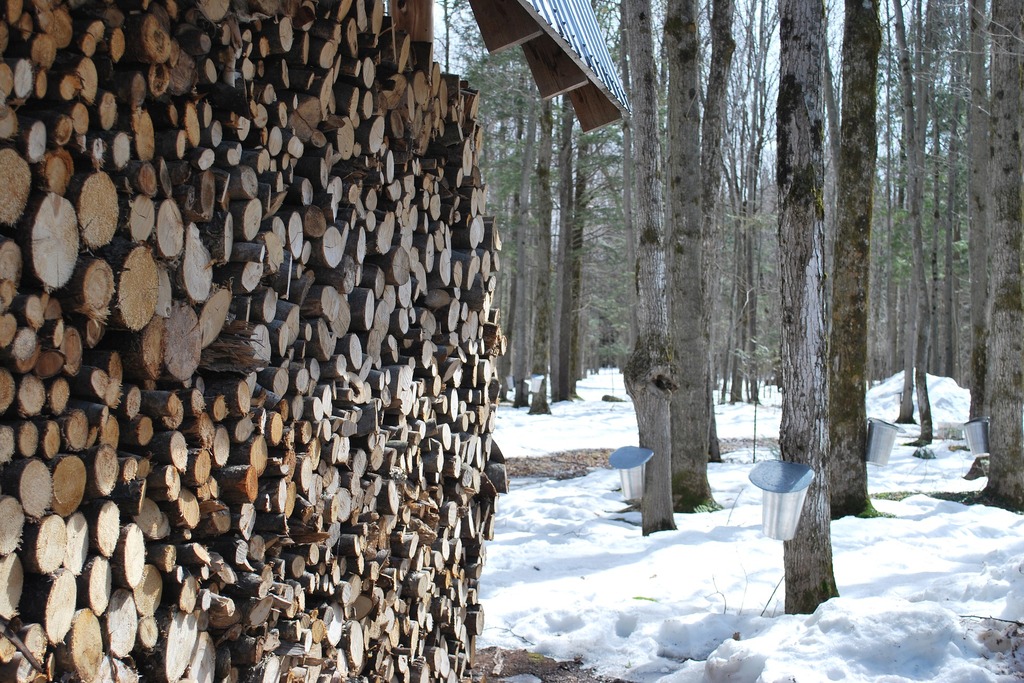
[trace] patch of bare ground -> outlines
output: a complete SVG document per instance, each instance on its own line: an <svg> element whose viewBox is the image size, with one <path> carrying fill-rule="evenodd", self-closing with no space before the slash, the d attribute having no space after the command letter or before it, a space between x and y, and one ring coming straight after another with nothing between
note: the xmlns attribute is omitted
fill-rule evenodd
<svg viewBox="0 0 1024 683"><path fill-rule="evenodd" d="M608 468L608 457L614 450L606 447L596 449L577 449L552 453L544 456L522 457L510 457L506 459L506 468L509 476L515 478L543 478L561 480L581 477L596 469ZM720 444L721 453L726 454L736 451L751 450L755 445L751 439L721 439ZM767 452L778 449L778 439L761 439L756 444L757 449Z"/></svg>
<svg viewBox="0 0 1024 683"><path fill-rule="evenodd" d="M581 660L560 661L523 650L508 650L493 647L477 650L473 668L473 680L480 683L495 683L508 680L514 677L523 676L515 680L525 683L531 679L525 678L531 676L545 683L624 683L619 679L599 676L583 668Z"/></svg>
<svg viewBox="0 0 1024 683"><path fill-rule="evenodd" d="M506 469L509 476L517 478L545 478L562 480L584 476L595 469L608 468L608 456L612 453L612 449L577 449L536 457L510 457L506 459Z"/></svg>

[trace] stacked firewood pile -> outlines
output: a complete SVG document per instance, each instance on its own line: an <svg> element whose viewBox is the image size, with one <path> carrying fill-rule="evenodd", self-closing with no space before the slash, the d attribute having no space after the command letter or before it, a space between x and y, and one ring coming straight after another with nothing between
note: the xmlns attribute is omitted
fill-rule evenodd
<svg viewBox="0 0 1024 683"><path fill-rule="evenodd" d="M496 495L506 487L501 455L491 440L497 391L492 362L505 344L490 304L500 243L494 224L483 216L486 192L475 161L481 144L475 91L434 64L430 44L413 42L386 17L381 0L116 0L6 0L0 6L0 500L0 681L198 681L459 680L468 677L475 637L484 626L477 591Z"/></svg>

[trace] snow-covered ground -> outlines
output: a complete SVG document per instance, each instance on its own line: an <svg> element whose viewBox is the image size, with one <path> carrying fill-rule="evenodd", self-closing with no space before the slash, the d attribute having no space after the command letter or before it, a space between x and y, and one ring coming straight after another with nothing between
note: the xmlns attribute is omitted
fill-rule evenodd
<svg viewBox="0 0 1024 683"><path fill-rule="evenodd" d="M724 464L711 465L709 475L721 512L675 516L678 530L642 537L638 512L624 511L618 474L608 469L567 481L513 480L513 490L499 500L495 539L487 544L487 563L481 586L487 626L477 645L527 649L561 659L581 658L599 673L632 681L818 682L828 681L973 683L1024 679L1024 653L1017 654L1020 638L1007 638L1024 614L1024 517L982 505L968 506L916 494L899 501L875 500L876 509L893 517L839 520L832 525L835 573L841 596L823 605L811 616L784 615L782 544L761 534L761 492L746 479L755 453L750 449L726 454ZM569 449L637 445L637 432L631 403L603 402L604 394L627 398L621 374L606 370L579 383L580 401L552 405L554 415L537 417L503 405L494 434L506 456L539 455ZM959 439L934 443L935 460L916 459L904 443L918 436L913 426L904 429L887 467L869 466L870 491L960 491L980 489L986 480L963 480L973 460ZM718 430L721 437L753 439L755 422L758 439L778 437L780 414L778 393L766 393L764 406L717 406ZM929 378L934 420L948 432L968 417L969 395L949 378ZM897 376L869 390L868 416L892 420L896 416L902 377ZM775 456L768 446L757 444L757 460Z"/></svg>

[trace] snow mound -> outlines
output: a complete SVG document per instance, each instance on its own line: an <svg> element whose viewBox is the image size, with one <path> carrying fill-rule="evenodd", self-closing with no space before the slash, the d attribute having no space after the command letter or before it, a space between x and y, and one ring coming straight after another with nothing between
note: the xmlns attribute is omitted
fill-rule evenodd
<svg viewBox="0 0 1024 683"><path fill-rule="evenodd" d="M777 619L774 627L761 635L744 641L728 640L709 657L705 666L705 679L711 683L780 683L788 681L867 681L890 683L909 681L945 683L978 683L998 680L995 675L977 664L984 648L954 613L933 603L917 604L890 598L846 599L838 598L821 605L810 618L788 617Z"/></svg>
<svg viewBox="0 0 1024 683"><path fill-rule="evenodd" d="M946 423L961 423L969 419L970 403L970 391L961 387L952 378L928 375L927 379L933 424ZM905 373L900 372L867 390L866 407L868 416L894 422L899 414L900 403ZM917 413L917 396L914 392L915 420Z"/></svg>

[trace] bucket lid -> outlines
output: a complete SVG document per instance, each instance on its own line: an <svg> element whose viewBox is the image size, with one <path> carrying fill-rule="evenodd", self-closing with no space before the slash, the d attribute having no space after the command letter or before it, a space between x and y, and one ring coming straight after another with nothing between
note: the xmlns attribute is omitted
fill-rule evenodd
<svg viewBox="0 0 1024 683"><path fill-rule="evenodd" d="M814 473L809 466L803 464L776 460L761 462L754 466L749 475L749 479L754 485L763 490L775 493L789 493L801 490L809 486L814 477Z"/></svg>
<svg viewBox="0 0 1024 683"><path fill-rule="evenodd" d="M990 419L987 415L982 417L978 417L970 420L964 424L981 423L986 423L986 424L990 422Z"/></svg>
<svg viewBox="0 0 1024 683"><path fill-rule="evenodd" d="M899 426L891 422L886 421L878 418L869 418L866 420L870 423L874 423L887 426L895 430L899 430Z"/></svg>
<svg viewBox="0 0 1024 683"><path fill-rule="evenodd" d="M631 446L619 448L609 456L609 462L610 466L616 469L630 469L641 466L650 460L654 454L653 450L641 447Z"/></svg>

